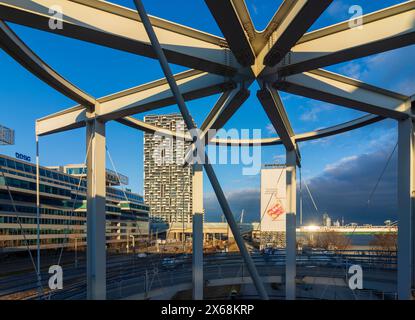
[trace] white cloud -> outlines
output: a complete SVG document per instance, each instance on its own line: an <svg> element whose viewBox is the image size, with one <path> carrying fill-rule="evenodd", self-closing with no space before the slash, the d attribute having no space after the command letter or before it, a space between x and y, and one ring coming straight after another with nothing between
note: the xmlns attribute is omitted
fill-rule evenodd
<svg viewBox="0 0 415 320"><path fill-rule="evenodd" d="M357 160L359 156L355 155L351 155L353 156L348 156L341 159L331 164L327 164L324 169L324 172L336 171L337 170L344 167Z"/></svg>
<svg viewBox="0 0 415 320"><path fill-rule="evenodd" d="M384 170L391 152L389 148L384 147L366 152L352 155L343 158L329 165L318 175L310 179L308 183L319 206L320 212L328 212L333 218L337 219L344 216L347 221L355 221L367 223L382 224L384 220L396 217L397 165L397 156L396 151L392 160ZM380 182L374 190L374 188L377 182L380 178Z"/></svg>
<svg viewBox="0 0 415 320"><path fill-rule="evenodd" d="M232 211L235 217L238 218L242 210L246 211L244 221L259 221L260 203L260 188L248 188L246 189L239 189L226 192L226 197L228 201ZM207 221L221 221L222 211L216 197L214 193L207 193L204 198L206 213L206 217Z"/></svg>
<svg viewBox="0 0 415 320"><path fill-rule="evenodd" d="M365 140L365 145L368 150L374 150L383 148L387 148L389 149L396 144L397 140L397 128L395 124L394 126L388 129L373 130L368 136L366 142Z"/></svg>
<svg viewBox="0 0 415 320"><path fill-rule="evenodd" d="M340 68L340 72L345 75L352 78L359 79L367 75L367 66L366 66L358 62L353 61L348 63Z"/></svg>
<svg viewBox="0 0 415 320"><path fill-rule="evenodd" d="M348 76L354 78L394 91L408 95L413 95L415 92L415 79L413 75L415 71L415 67L412 62L415 51L415 45L406 47L374 55L357 60L341 64L337 67L335 71Z"/></svg>
<svg viewBox="0 0 415 320"><path fill-rule="evenodd" d="M300 119L303 121L310 122L314 122L318 120L318 118L317 116L320 111L316 109L310 109L301 114Z"/></svg>
<svg viewBox="0 0 415 320"><path fill-rule="evenodd" d="M258 8L253 2L251 6L252 7L254 14L257 15L258 13Z"/></svg>
<svg viewBox="0 0 415 320"><path fill-rule="evenodd" d="M332 137L328 137L317 139L312 140L305 142L308 144L313 146L313 147L317 146L326 147L332 144L332 143L335 138L335 136L330 136Z"/></svg>
<svg viewBox="0 0 415 320"><path fill-rule="evenodd" d="M282 154L280 155L275 155L273 156L273 160L276 162L281 163L285 162L286 158L286 155Z"/></svg>
<svg viewBox="0 0 415 320"><path fill-rule="evenodd" d="M300 120L307 122L314 122L319 120L319 114L325 111L329 111L335 108L331 105L327 104L323 102L313 102L315 101L309 102L309 106L304 108L308 108L303 112L300 117Z"/></svg>
<svg viewBox="0 0 415 320"><path fill-rule="evenodd" d="M274 135L276 134L276 130L275 129L271 123L269 123L266 127L266 128L268 135Z"/></svg>

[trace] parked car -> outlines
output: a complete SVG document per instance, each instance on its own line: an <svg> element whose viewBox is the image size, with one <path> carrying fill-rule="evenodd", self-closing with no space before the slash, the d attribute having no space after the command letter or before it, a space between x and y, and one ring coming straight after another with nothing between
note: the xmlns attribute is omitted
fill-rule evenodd
<svg viewBox="0 0 415 320"><path fill-rule="evenodd" d="M171 258L164 258L161 263L162 268L167 269L175 269L177 265L176 260L177 259Z"/></svg>

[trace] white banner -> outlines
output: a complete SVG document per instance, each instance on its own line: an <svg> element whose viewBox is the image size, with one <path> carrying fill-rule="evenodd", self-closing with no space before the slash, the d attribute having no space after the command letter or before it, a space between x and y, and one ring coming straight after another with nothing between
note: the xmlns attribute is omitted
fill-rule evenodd
<svg viewBox="0 0 415 320"><path fill-rule="evenodd" d="M270 168L265 168L261 170L261 231L266 232L286 232L286 169L279 167L272 167Z"/></svg>

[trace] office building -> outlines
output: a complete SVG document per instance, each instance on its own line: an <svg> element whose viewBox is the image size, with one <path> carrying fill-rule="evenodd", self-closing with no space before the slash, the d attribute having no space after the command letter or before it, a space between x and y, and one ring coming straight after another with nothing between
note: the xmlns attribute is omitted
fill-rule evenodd
<svg viewBox="0 0 415 320"><path fill-rule="evenodd" d="M151 217L158 218L168 223L192 223L192 166L183 167L180 161L190 143L165 137L144 133L144 196L145 202L151 207ZM143 121L156 126L173 131L185 132L186 127L181 114L169 114L167 115L150 115L145 117Z"/></svg>
<svg viewBox="0 0 415 320"><path fill-rule="evenodd" d="M61 167L40 167L40 241L41 249L50 249L59 248L63 246L71 248L75 246L81 247L86 245L86 192L85 165L70 165ZM28 162L1 155L0 157L0 252L18 251L26 249L26 245L33 249L37 246L36 170L36 166ZM131 248L132 242L137 245L141 242L147 241L149 232L149 208L144 202L142 196L116 187L121 183L113 172L107 171L106 205L106 221L107 247L116 249ZM129 179L123 176L119 180ZM12 196L12 201L9 192Z"/></svg>

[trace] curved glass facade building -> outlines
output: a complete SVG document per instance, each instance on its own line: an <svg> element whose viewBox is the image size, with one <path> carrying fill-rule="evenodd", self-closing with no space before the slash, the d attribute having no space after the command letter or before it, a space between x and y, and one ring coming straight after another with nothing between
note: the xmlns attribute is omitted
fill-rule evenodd
<svg viewBox="0 0 415 320"><path fill-rule="evenodd" d="M81 166L72 165L68 166L48 168L40 166L40 237L41 249L51 249L63 247L81 247L86 245L86 181L83 177L81 169L77 174L68 174L69 171ZM37 245L36 190L36 166L30 163L0 155L0 170L4 173L0 174L0 252L11 252L26 249L26 245L34 249ZM121 250L132 247L133 243L137 246L148 240L149 230L149 208L144 202L143 197L128 190L123 190L115 187L123 182L114 180L114 173L108 169L107 176L106 207L106 222L107 248ZM119 180L125 180L123 175ZM10 197L9 190L12 196L13 202Z"/></svg>

